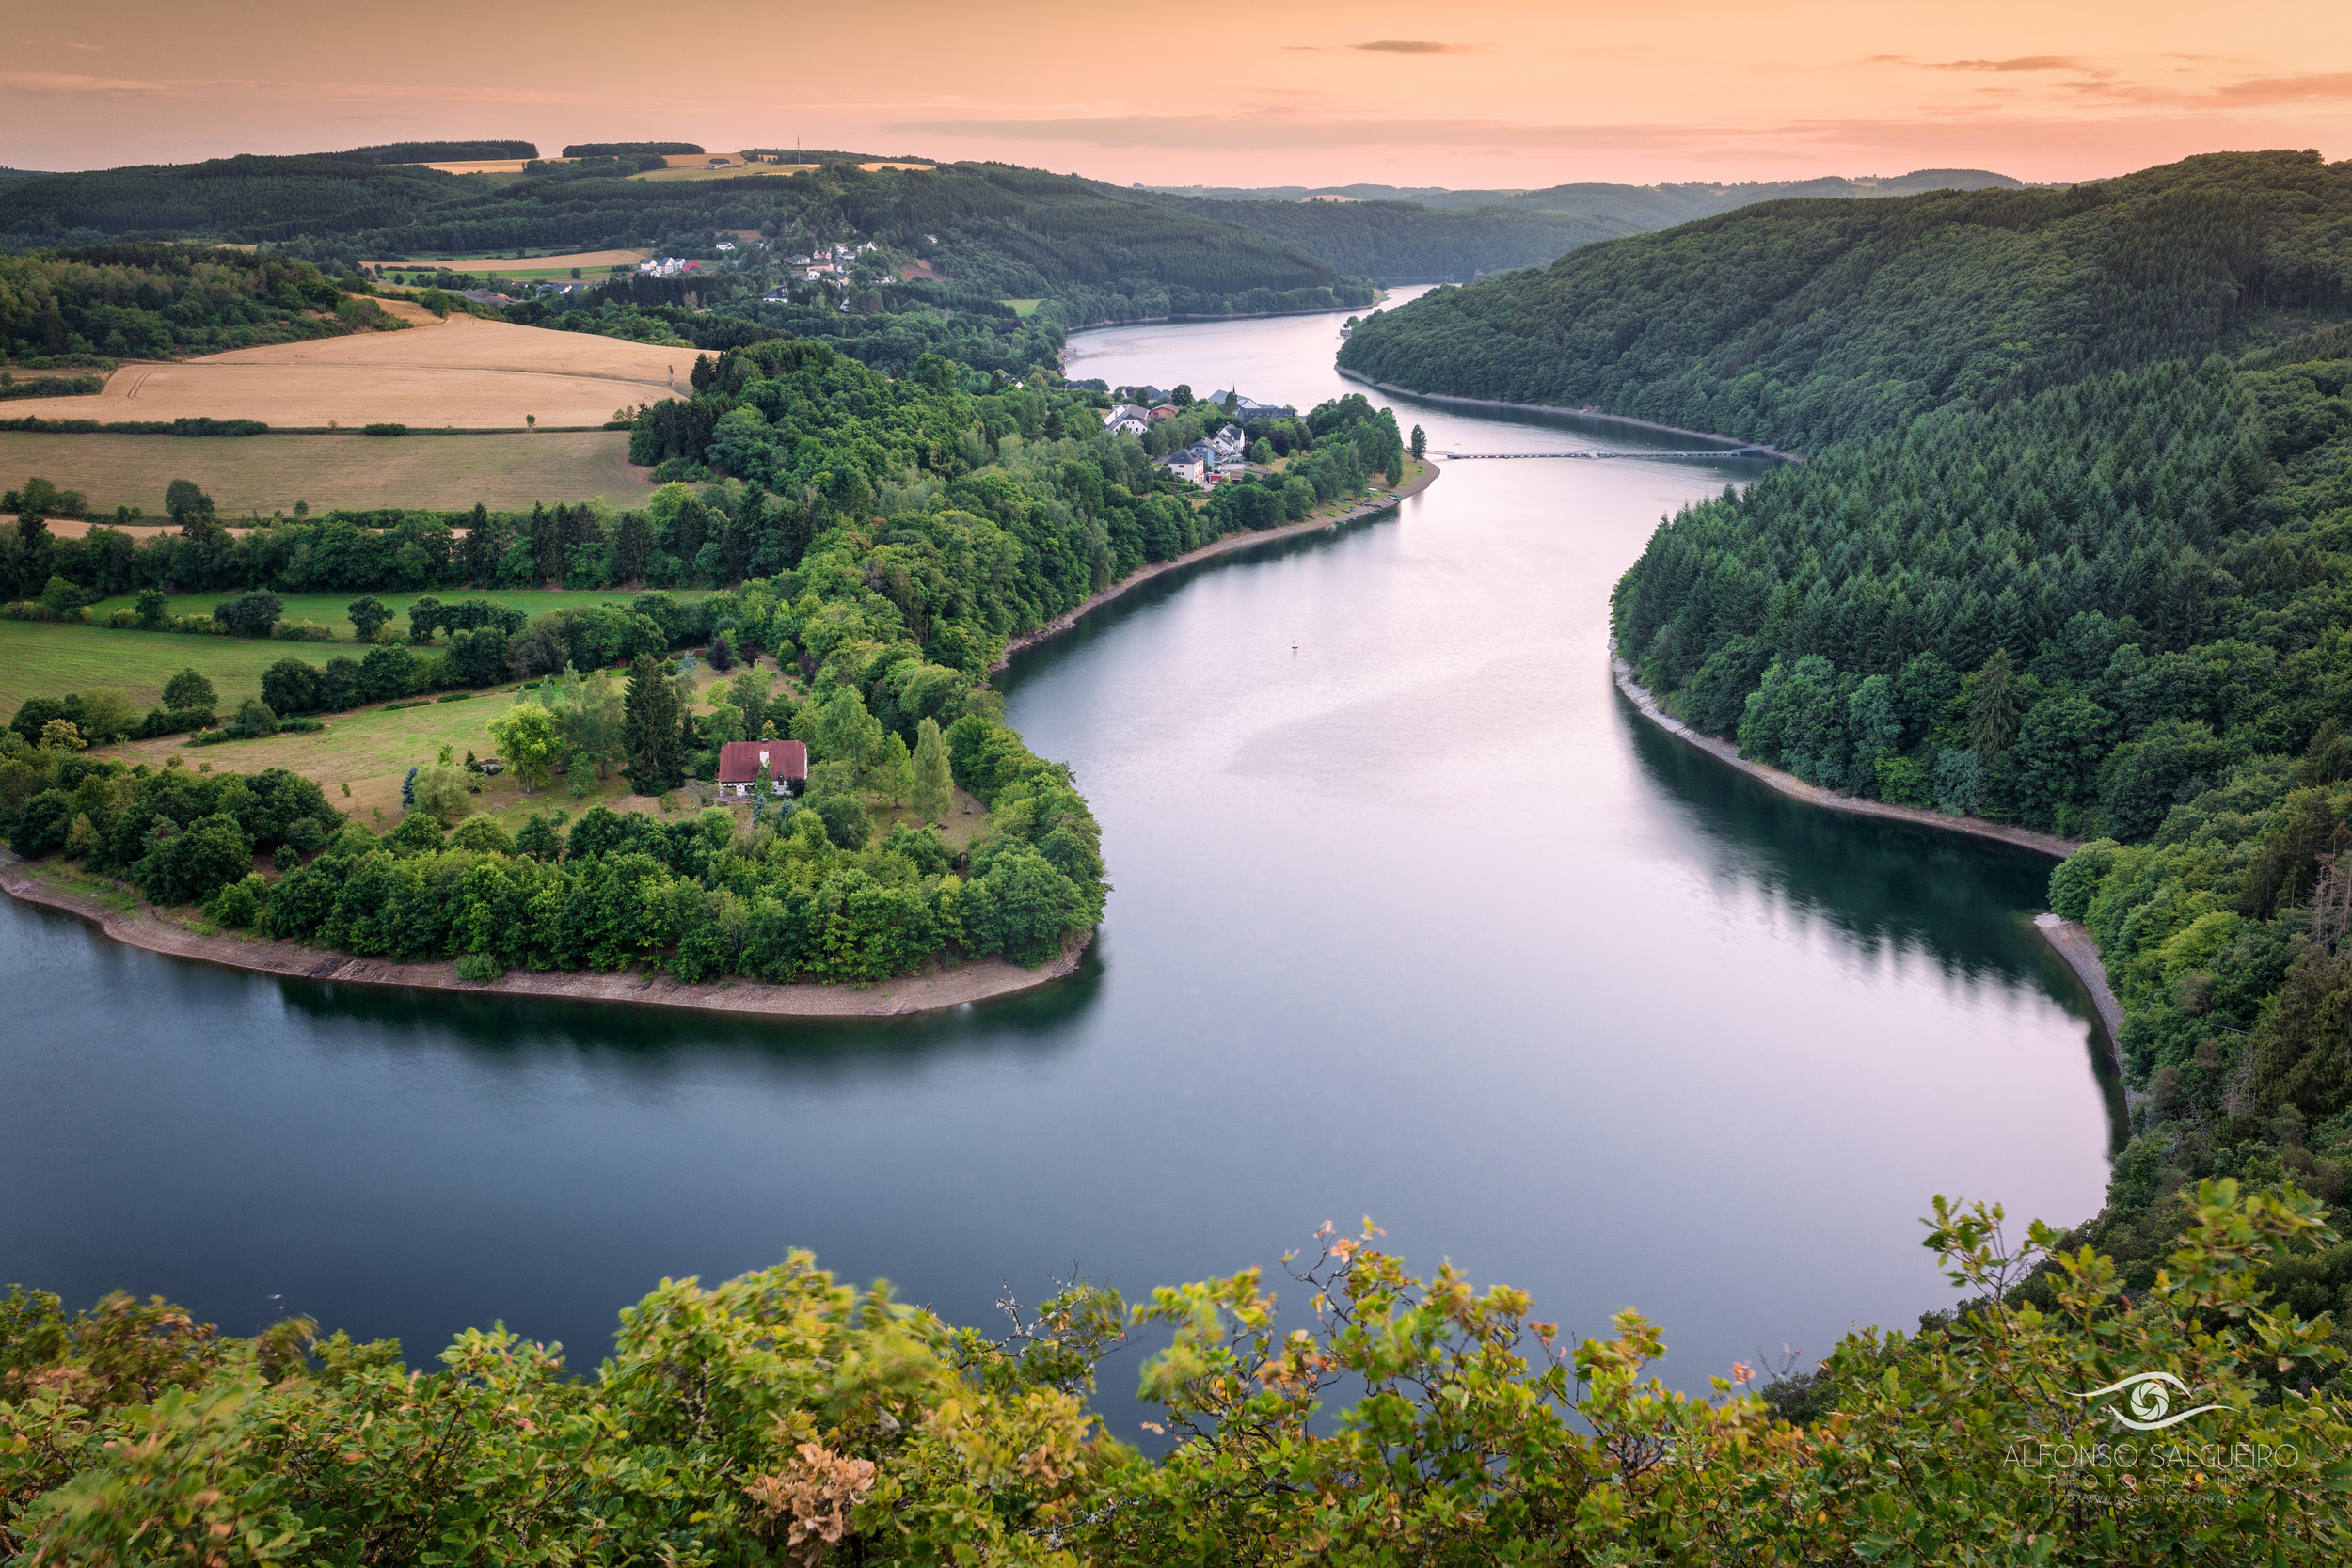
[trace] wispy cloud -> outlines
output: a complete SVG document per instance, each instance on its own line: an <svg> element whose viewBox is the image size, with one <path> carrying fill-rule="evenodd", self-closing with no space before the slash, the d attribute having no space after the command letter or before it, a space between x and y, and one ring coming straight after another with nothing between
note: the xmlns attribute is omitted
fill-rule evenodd
<svg viewBox="0 0 2352 1568"><path fill-rule="evenodd" d="M2089 69L2086 61L2070 56L2022 56L1998 60L1981 59L1915 62L1926 69L1948 71L1986 71L1993 72L2066 71L2079 71Z"/></svg>
<svg viewBox="0 0 2352 1568"><path fill-rule="evenodd" d="M68 41L67 47L73 50L85 52L99 52L103 49L102 45Z"/></svg>
<svg viewBox="0 0 2352 1568"><path fill-rule="evenodd" d="M1593 149L1711 145L1733 138L1733 133L1699 126L1640 124L1546 124L1463 119L1328 119L1281 114L1200 115L1073 116L1033 119L962 119L897 122L882 127L886 133L1009 141L1067 142L1104 148L1145 148L1219 150L1396 146L1505 147Z"/></svg>
<svg viewBox="0 0 2352 1568"><path fill-rule="evenodd" d="M1403 54L1458 54L1473 52L1474 46L1428 40L1385 40L1354 44L1348 47L1358 51Z"/></svg>
<svg viewBox="0 0 2352 1568"><path fill-rule="evenodd" d="M2217 102L2233 104L2279 103L2317 100L2339 100L2352 105L2352 74L2314 74L2296 76L2250 79L2218 87L2212 96Z"/></svg>
<svg viewBox="0 0 2352 1568"><path fill-rule="evenodd" d="M435 86L391 83L287 82L252 79L180 79L119 78L60 72L0 72L0 88L31 96L79 98L211 98L223 93L264 92L285 99L337 101L370 99L396 102L569 105L612 103L611 95L580 92L553 92L501 87ZM638 103L655 103L657 99L639 99Z"/></svg>

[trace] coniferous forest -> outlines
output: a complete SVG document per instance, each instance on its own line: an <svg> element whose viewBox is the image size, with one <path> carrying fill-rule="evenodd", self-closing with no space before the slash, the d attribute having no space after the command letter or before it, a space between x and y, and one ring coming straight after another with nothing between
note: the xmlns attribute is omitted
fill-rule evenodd
<svg viewBox="0 0 2352 1568"><path fill-rule="evenodd" d="M1674 713L1812 783L1867 797L2044 830L2083 843L2052 879L2051 907L2092 929L2128 1021L2121 1043L2134 1094L2133 1140L2118 1164L2107 1208L2080 1233L2115 1254L2134 1289L2149 1286L2200 1180L2297 1180L2332 1202L2352 1179L2352 328L2351 166L2281 152L2204 157L2075 190L1953 193L1867 203L1781 202L1575 253L1550 270L1435 295L1360 328L1342 357L1360 372L1429 389L1591 406L1784 445L1804 460L1664 521L1615 594L1618 646ZM2287 1270L2288 1296L2305 1312L2352 1308L2352 1249L2336 1248Z"/></svg>

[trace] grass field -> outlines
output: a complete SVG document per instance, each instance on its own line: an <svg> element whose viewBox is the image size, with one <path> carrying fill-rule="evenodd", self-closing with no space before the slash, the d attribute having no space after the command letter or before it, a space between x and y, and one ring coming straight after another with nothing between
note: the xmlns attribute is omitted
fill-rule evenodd
<svg viewBox="0 0 2352 1568"><path fill-rule="evenodd" d="M416 599L429 595L445 601L485 599L521 610L532 617L561 610L609 604L626 609L634 594L625 591L475 590L453 588L408 593L380 593L374 595L403 616ZM352 593L279 594L285 620L298 624L306 619L328 627L338 639L348 641L357 636L345 614L346 606L362 595ZM225 593L177 594L167 599L172 615L209 614L215 605L235 595ZM101 620L114 609L135 606L135 595L124 595L97 603L92 614ZM209 641L182 634L116 632L109 635L194 641ZM676 595L683 601L702 595L690 592Z"/></svg>
<svg viewBox="0 0 2352 1568"><path fill-rule="evenodd" d="M143 709L159 705L164 685L183 668L194 668L213 682L227 712L247 696L259 696L262 673L278 659L291 656L319 662L358 651L348 642L308 643L112 630L90 626L0 621L0 706L10 716L28 696L53 696L98 686L122 688Z"/></svg>
<svg viewBox="0 0 2352 1568"><path fill-rule="evenodd" d="M1033 313L1041 302L1039 298L1009 299L998 301L1014 309L1019 319L1025 319Z"/></svg>
<svg viewBox="0 0 2352 1568"><path fill-rule="evenodd" d="M597 425L612 418L616 409L673 396L672 376L683 379L692 361L680 351L591 334L554 331L454 314L441 322L408 305L424 322L410 330L364 334L241 350L183 361L124 367L97 396L40 399L42 418L151 421L183 417L244 418L289 427L398 422L416 427L523 427L530 417L548 426Z"/></svg>
<svg viewBox="0 0 2352 1568"><path fill-rule="evenodd" d="M183 668L195 668L214 683L228 712L245 697L260 694L262 672L281 657L295 657L322 664L336 657L362 657L366 646L356 642L343 609L358 594L280 594L288 621L310 620L334 629L338 640L325 642L253 640L0 620L0 708L10 714L27 696L57 696L90 686L120 687L144 707L157 705L165 683ZM533 617L557 610L600 603L627 604L630 594L608 592L441 590L436 594L445 600L482 597L516 607ZM174 613L206 613L230 594L180 594L169 601ZM402 614L420 594L378 594ZM134 602L126 597L103 602L98 614Z"/></svg>
<svg viewBox="0 0 2352 1568"><path fill-rule="evenodd" d="M264 436L230 438L91 434L76 435L0 431L0 483L13 489L33 474L85 493L93 508L107 512L126 504L159 517L166 488L173 478L189 478L213 497L224 519L284 510L304 499L314 510L390 506L455 510L480 502L495 509L602 498L630 505L651 492L651 469L630 467L625 432L559 432L386 438L358 436Z"/></svg>

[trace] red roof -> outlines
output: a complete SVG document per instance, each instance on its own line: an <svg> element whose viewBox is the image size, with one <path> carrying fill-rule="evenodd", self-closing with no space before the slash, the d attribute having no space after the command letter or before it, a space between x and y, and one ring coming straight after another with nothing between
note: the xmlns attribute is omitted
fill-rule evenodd
<svg viewBox="0 0 2352 1568"><path fill-rule="evenodd" d="M755 782L764 762L771 769L773 777L780 780L806 780L808 768L806 747L802 741L782 739L727 742L722 745L717 782L723 784L747 784Z"/></svg>

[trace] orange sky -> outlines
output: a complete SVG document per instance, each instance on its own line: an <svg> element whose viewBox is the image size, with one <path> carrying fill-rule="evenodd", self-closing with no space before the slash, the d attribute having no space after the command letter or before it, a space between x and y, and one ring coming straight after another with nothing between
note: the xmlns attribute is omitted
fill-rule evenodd
<svg viewBox="0 0 2352 1568"><path fill-rule="evenodd" d="M2201 150L2285 146L2352 157L2352 5L2292 0L2257 7L2040 0L1930 8L1826 0L1792 4L1376 3L1177 8L1106 0L984 3L707 0L672 7L597 0L553 6L341 8L279 0L192 6L182 0L15 1L0 24L0 165L52 169L323 150L406 138L524 137L551 153L566 141L662 137L723 149L778 144L1005 160L1124 182L1271 184L1355 182L1527 187L1565 182L1777 179L1966 166L2050 182L2112 174Z"/></svg>

